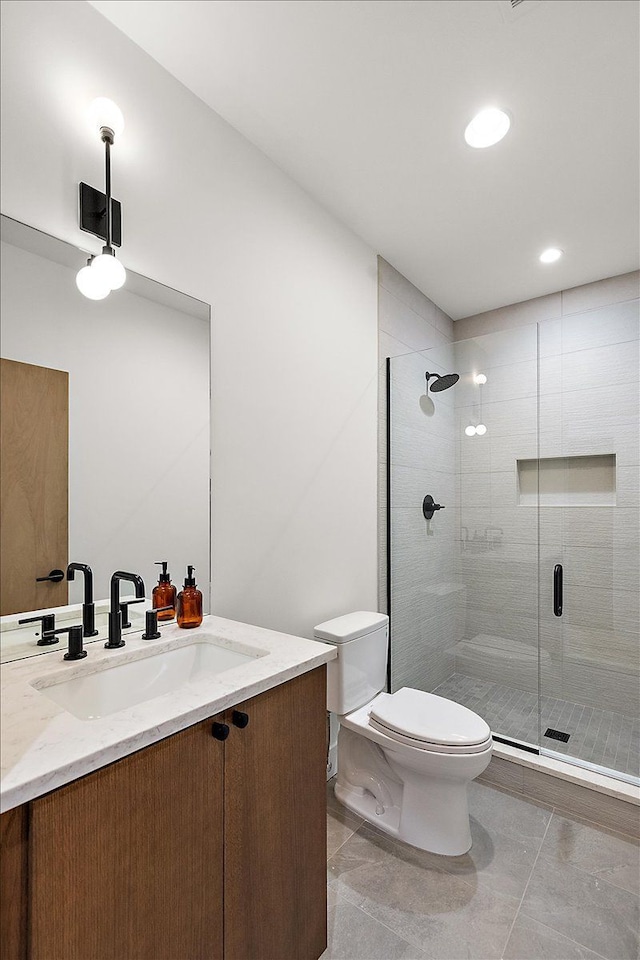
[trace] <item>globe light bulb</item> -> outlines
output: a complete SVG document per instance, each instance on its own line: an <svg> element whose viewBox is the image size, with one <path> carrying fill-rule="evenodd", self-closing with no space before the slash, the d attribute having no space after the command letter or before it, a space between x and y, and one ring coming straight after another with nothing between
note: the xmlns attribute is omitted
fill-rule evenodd
<svg viewBox="0 0 640 960"><path fill-rule="evenodd" d="M478 385L482 385L486 384L487 380L486 374L479 373L474 376L474 383Z"/></svg>
<svg viewBox="0 0 640 960"><path fill-rule="evenodd" d="M465 429L465 432L466 436L471 437L475 435L476 433L476 427L472 425L468 425Z"/></svg>
<svg viewBox="0 0 640 960"><path fill-rule="evenodd" d="M477 434L478 435L482 436L486 434L487 430L487 426L481 423L476 426L475 430Z"/></svg>
<svg viewBox="0 0 640 960"><path fill-rule="evenodd" d="M110 292L110 288L93 269L90 261L87 265L80 269L76 276L76 283L77 287L82 294L89 299L94 300L101 300L106 298Z"/></svg>
<svg viewBox="0 0 640 960"><path fill-rule="evenodd" d="M124 127L124 118L122 113L118 106L111 100L107 98L101 97L94 100L89 107L89 116L92 127L99 132L103 127L107 127L113 131L114 137L118 137L123 133Z"/></svg>
<svg viewBox="0 0 640 960"><path fill-rule="evenodd" d="M120 261L112 253L102 253L94 259L91 266L91 270L95 272L101 283L106 284L109 290L115 290L121 288L124 284L126 280L126 270Z"/></svg>

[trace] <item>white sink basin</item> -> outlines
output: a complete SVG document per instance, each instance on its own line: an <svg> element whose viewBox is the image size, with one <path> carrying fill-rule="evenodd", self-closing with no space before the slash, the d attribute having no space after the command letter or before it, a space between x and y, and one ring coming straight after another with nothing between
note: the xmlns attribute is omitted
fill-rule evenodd
<svg viewBox="0 0 640 960"><path fill-rule="evenodd" d="M199 680L205 679L265 655L264 651L243 652L218 645L203 636L184 646L152 654L89 674L43 686L38 683L37 687L41 693L80 719L96 719L137 705Z"/></svg>

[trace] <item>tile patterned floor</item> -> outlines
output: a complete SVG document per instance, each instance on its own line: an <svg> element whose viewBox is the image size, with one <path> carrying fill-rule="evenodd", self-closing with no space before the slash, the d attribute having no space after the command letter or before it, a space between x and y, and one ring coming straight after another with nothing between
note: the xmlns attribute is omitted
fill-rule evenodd
<svg viewBox="0 0 640 960"><path fill-rule="evenodd" d="M473 845L468 855L452 858L429 854L389 838L344 809L333 796L332 783L328 785L328 948L320 960L555 960L637 960L640 907L640 847L637 841L556 812L552 807L525 800L476 781L469 786Z"/></svg>
<svg viewBox="0 0 640 960"><path fill-rule="evenodd" d="M617 771L635 776L640 776L640 719L544 696L540 698L541 714L541 728L544 732L548 727L570 733L570 740L566 743L542 736L541 745L558 753L572 756ZM536 694L519 690L509 685L475 678L455 673L431 692L463 704L481 715L497 735L538 745L538 698Z"/></svg>

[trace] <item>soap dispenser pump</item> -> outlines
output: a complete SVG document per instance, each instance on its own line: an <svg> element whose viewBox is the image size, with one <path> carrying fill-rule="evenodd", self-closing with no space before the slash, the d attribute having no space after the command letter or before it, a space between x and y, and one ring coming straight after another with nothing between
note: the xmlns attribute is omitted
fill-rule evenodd
<svg viewBox="0 0 640 960"><path fill-rule="evenodd" d="M193 628L199 626L202 622L203 618L202 607L202 595L201 590L197 589L195 577L193 575L195 569L192 565L188 565L187 570L187 575L184 582L184 587L177 596L177 622L179 627L184 628Z"/></svg>
<svg viewBox="0 0 640 960"><path fill-rule="evenodd" d="M162 612L158 612L158 620L163 621L171 620L175 615L177 589L171 582L170 575L167 570L168 565L168 561L159 561L155 563L162 566L162 571L159 576L159 581L153 590L152 597L152 604L154 609L166 608Z"/></svg>

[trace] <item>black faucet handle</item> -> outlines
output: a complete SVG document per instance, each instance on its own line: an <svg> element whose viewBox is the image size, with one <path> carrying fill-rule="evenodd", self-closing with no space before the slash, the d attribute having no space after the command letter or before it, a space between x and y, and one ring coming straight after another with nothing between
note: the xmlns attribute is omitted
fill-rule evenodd
<svg viewBox="0 0 640 960"><path fill-rule="evenodd" d="M158 621L157 616L159 612L175 609L170 605L150 609L146 611L145 618L145 631L142 635L141 639L146 640L151 640L160 638L161 634L158 628Z"/></svg>
<svg viewBox="0 0 640 960"><path fill-rule="evenodd" d="M18 622L19 625L34 623L41 623L41 636L36 645L52 645L58 643L58 639L54 637L55 631L55 614L52 613L33 617L20 619Z"/></svg>
<svg viewBox="0 0 640 960"><path fill-rule="evenodd" d="M147 598L143 597L141 598L130 599L120 602L119 604L121 620L121 626L124 630L132 626L129 620L128 608L130 604L144 603Z"/></svg>
<svg viewBox="0 0 640 960"><path fill-rule="evenodd" d="M83 659L87 656L87 652L83 649L83 626L79 624L57 629L52 632L57 635L60 634L68 633L69 637L68 651L64 655L63 659L67 661L74 661Z"/></svg>

